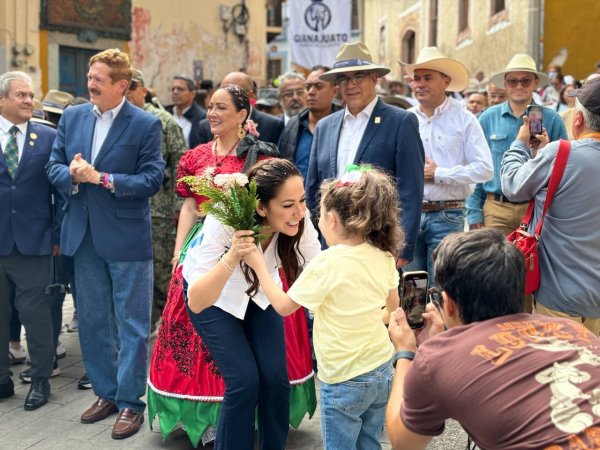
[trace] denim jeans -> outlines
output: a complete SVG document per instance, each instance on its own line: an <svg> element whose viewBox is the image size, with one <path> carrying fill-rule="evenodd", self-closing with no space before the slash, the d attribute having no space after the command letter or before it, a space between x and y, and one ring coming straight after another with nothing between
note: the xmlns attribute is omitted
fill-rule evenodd
<svg viewBox="0 0 600 450"><path fill-rule="evenodd" d="M442 211L422 212L419 232L416 243L414 257L411 263L405 266L404 270L408 271L423 270L429 272L429 283L431 286L434 282L435 276L433 264L433 252L446 235L464 230L464 209L451 209Z"/></svg>
<svg viewBox="0 0 600 450"><path fill-rule="evenodd" d="M79 325L79 335L84 365L96 395L114 402L120 410L128 407L137 413L143 413L146 404L140 398L145 394L148 360L148 346L152 297L152 260L144 261L106 261L97 254L88 230L80 246L74 256L75 278L78 291L77 305Z"/></svg>
<svg viewBox="0 0 600 450"><path fill-rule="evenodd" d="M373 370L343 382L332 384L321 382L320 391L321 419L324 450L364 450L381 449L380 439L385 417L385 411L392 385L393 377L393 369L391 360Z"/></svg>
<svg viewBox="0 0 600 450"><path fill-rule="evenodd" d="M264 311L250 300L244 320L239 319L217 307L210 307L197 314L187 308L191 322L212 355L224 380L226 387L219 417L214 450L253 450L255 416L258 420L259 446L260 450L284 450L289 426L289 403L290 387L287 372L283 318L270 306Z"/></svg>

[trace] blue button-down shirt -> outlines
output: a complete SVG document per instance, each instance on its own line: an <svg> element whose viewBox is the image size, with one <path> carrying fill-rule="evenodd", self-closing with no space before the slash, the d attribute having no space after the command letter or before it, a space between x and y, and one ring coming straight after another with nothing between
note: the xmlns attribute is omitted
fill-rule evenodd
<svg viewBox="0 0 600 450"><path fill-rule="evenodd" d="M514 116L507 100L501 104L493 106L487 109L478 117L492 154L492 160L494 168L494 178L484 183L477 184L474 193L466 199L467 219L469 224L483 223L483 205L488 193L502 194L500 172L501 162L505 152L510 148L512 142L516 140L519 130L523 123L522 117ZM550 141L568 138L564 123L559 115L550 108L544 107L542 122Z"/></svg>

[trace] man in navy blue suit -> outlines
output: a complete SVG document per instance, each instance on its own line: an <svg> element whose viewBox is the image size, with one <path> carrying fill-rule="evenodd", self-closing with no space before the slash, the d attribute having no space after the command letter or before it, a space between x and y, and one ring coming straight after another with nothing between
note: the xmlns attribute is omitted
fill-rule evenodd
<svg viewBox="0 0 600 450"><path fill-rule="evenodd" d="M34 410L47 403L50 392L48 380L53 368L55 349L50 306L51 296L44 292L50 281L50 260L52 253L57 254L59 249L58 231L53 221L52 187L46 176L45 167L50 155L56 132L49 127L31 122L34 95L30 76L23 72L5 72L0 79L0 170L0 350L0 398L7 398L14 394L7 349L9 338L9 326L11 314L17 314L25 328L31 363L30 374L32 383L24 404L25 410ZM13 298L16 311L12 311L11 298Z"/></svg>
<svg viewBox="0 0 600 450"><path fill-rule="evenodd" d="M125 96L133 75L128 55L116 49L109 49L91 57L88 75L88 87L91 103L66 109L59 124L57 137L47 169L50 180L56 188L68 195L61 232L64 254L74 256L75 280L78 290L78 311L80 340L84 364L98 400L80 417L83 423L97 422L118 411L118 416L111 433L114 439L126 438L137 432L141 426L145 404L141 399L145 392L152 296L152 254L149 198L159 190L163 180L164 162L161 155L161 124L158 118L128 103Z"/></svg>
<svg viewBox="0 0 600 450"><path fill-rule="evenodd" d="M398 194L401 208L401 220L406 236L406 244L398 259L398 268L412 260L419 226L424 183L424 152L419 133L418 121L415 115L385 103L376 97L376 84L379 77L389 73L389 69L373 64L369 49L361 42L343 45L337 56L333 69L321 75L321 79L335 83L339 87L340 93L346 104L346 108L324 118L318 122L312 143L306 187L308 206L314 214L318 207L318 193L321 182L326 179L341 176L349 164L371 164L384 170L396 178Z"/></svg>

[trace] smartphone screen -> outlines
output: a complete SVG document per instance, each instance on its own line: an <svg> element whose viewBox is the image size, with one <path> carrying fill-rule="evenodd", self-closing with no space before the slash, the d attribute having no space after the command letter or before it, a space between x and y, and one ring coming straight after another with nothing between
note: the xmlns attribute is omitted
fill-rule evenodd
<svg viewBox="0 0 600 450"><path fill-rule="evenodd" d="M408 323L411 328L423 328L424 322L422 315L425 311L428 297L428 273L424 271L416 271L414 272L404 272L402 275L402 280L400 288L400 295L402 306L407 318Z"/></svg>
<svg viewBox="0 0 600 450"><path fill-rule="evenodd" d="M536 105L528 105L527 108L526 113L529 119L529 128L532 141L536 135L542 134L542 129L543 107Z"/></svg>

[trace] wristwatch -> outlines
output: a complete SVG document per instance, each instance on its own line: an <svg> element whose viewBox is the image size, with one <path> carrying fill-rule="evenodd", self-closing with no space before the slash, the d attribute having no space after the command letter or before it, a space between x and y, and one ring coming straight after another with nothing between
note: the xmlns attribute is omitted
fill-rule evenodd
<svg viewBox="0 0 600 450"><path fill-rule="evenodd" d="M399 359L407 359L412 361L415 357L415 352L409 351L399 351L394 354L392 359L392 363L394 368L396 367L396 364Z"/></svg>

